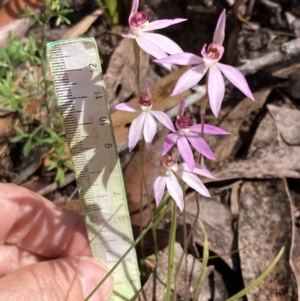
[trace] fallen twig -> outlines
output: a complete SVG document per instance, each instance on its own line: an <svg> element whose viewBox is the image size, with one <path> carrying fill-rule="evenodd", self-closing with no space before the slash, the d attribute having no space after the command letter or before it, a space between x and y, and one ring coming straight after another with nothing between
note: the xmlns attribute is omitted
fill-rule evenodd
<svg viewBox="0 0 300 301"><path fill-rule="evenodd" d="M53 192L58 189L66 186L75 180L75 173L72 172L65 175L65 179L64 183L60 184L56 183L57 182L52 183L45 187L39 190L37 193L41 195L46 195L52 192Z"/></svg>

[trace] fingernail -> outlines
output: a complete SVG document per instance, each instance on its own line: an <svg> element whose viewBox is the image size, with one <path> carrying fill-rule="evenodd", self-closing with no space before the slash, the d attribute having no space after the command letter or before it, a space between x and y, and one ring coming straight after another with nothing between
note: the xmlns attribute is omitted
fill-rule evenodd
<svg viewBox="0 0 300 301"><path fill-rule="evenodd" d="M81 260L76 263L82 286L85 297L87 297L95 288L101 281L105 277L109 270L103 263L95 259L87 257L81 257ZM103 283L89 300L90 301L108 300L108 299L112 292L113 288L113 280L112 276L108 276L110 277Z"/></svg>

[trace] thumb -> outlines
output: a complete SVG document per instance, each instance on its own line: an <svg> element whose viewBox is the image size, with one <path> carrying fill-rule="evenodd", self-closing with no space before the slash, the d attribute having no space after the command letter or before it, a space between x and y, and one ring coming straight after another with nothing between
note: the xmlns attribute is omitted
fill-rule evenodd
<svg viewBox="0 0 300 301"><path fill-rule="evenodd" d="M69 300L76 301L82 301L87 297L100 281L104 278L109 269L102 263L94 259L87 257L72 257L47 261L26 266L0 279L0 300L11 301L9 300L28 301L50 300L55 301ZM110 276L100 287L88 301L107 301L113 289L113 281Z"/></svg>

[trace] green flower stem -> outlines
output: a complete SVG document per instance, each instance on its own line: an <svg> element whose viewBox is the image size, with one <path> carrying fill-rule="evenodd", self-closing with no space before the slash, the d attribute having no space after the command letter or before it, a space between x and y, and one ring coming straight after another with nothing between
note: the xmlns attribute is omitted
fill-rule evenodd
<svg viewBox="0 0 300 301"><path fill-rule="evenodd" d="M172 200L172 210L171 225L170 238L169 247L168 268L168 274L166 286L166 292L164 297L164 301L168 301L170 300L171 290L173 280L174 260L175 250L174 246L175 246L176 235L177 215L177 206L174 200ZM174 281L175 283L176 281L176 277ZM176 292L173 293L176 294Z"/></svg>
<svg viewBox="0 0 300 301"><path fill-rule="evenodd" d="M116 269L122 262L125 258L131 251L141 240L144 236L151 228L152 227L156 227L162 219L167 212L169 211L171 206L174 202L166 202L169 200L169 196L170 195L166 194L160 205L157 209L158 214L157 215L148 225L138 237L134 242L130 248L125 252L117 262L106 275L93 290L85 299L84 301L88 301L99 288L108 278Z"/></svg>
<svg viewBox="0 0 300 301"><path fill-rule="evenodd" d="M137 91L139 96L141 95L140 78L140 48L136 41L134 39L133 42L133 50L135 62L135 80Z"/></svg>
<svg viewBox="0 0 300 301"><path fill-rule="evenodd" d="M153 220L154 216L151 201L150 195L148 189L145 172L145 158L144 154L145 146L145 142L143 139L141 142L140 154L141 154L140 158L141 178L142 183L141 188L144 186L145 191L147 200L148 206L150 213L151 220ZM152 232L154 243L154 249L156 260L158 260L158 248L156 232L156 228L154 227L152 228ZM142 190L141 193L141 198L140 213L142 217L142 206L143 208L142 199ZM142 222L141 225L142 227Z"/></svg>
<svg viewBox="0 0 300 301"><path fill-rule="evenodd" d="M145 160L144 155L145 143L143 139L141 142L140 154L141 154L140 160L141 176L142 185L141 183L141 196L140 213L140 217L142 217L142 197L143 185L145 190L148 206L148 207L150 211L151 220L153 220L153 208L152 208L150 195L148 190L144 165L145 167ZM134 39L133 42L133 49L135 64L135 80L137 91L139 96L141 95L140 80L140 48L136 41ZM154 248L156 259L158 259L158 247L157 243L156 230L154 226L152 229L153 238L154 242ZM142 222L140 222L140 226L142 229Z"/></svg>
<svg viewBox="0 0 300 301"><path fill-rule="evenodd" d="M184 247L183 252L180 258L179 262L174 278L177 279L182 262L183 258L187 255L187 250L193 234L196 227L198 223L198 219L200 215L200 208L197 192L196 195L196 213L195 215L196 217L193 223L190 231L189 234L184 242ZM190 187L188 185L185 185L184 193L186 192L186 188L187 189ZM176 291L177 282L175 282L174 285L174 291ZM174 295L174 299L172 300L176 301L177 299L176 295ZM186 231L186 229L183 230Z"/></svg>
<svg viewBox="0 0 300 301"><path fill-rule="evenodd" d="M197 301L200 291L201 285L203 281L205 273L206 268L208 263L209 254L208 239L206 231L204 226L199 217L198 220L198 221L204 235L203 252L203 258L200 275L199 276L194 293L193 301Z"/></svg>

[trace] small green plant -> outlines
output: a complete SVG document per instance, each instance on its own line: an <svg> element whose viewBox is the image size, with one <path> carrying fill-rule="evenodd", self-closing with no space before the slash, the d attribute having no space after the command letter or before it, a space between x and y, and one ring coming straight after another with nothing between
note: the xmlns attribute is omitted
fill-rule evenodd
<svg viewBox="0 0 300 301"><path fill-rule="evenodd" d="M96 0L96 1L99 6L104 12L104 14L107 19L112 25L116 25L120 23L121 16L129 9L130 1L128 0Z"/></svg>
<svg viewBox="0 0 300 301"><path fill-rule="evenodd" d="M24 157L28 155L34 146L38 146L47 154L47 158L51 164L42 170L45 171L56 170L55 181L60 183L64 182L64 173L67 169L74 170L69 158L65 156L65 147L66 143L61 119L54 92L53 82L49 76L48 65L45 54L46 36L46 27L51 18L56 18L56 25L63 23L71 24L66 16L72 11L65 0L46 0L44 10L39 14L25 10L24 17L28 18L30 22L41 26L41 36L38 40L32 35L29 36L26 42L22 42L9 35L7 39L7 44L6 48L0 47L0 104L11 109L18 117L18 126L15 127L15 136L10 139L12 143L21 143ZM36 109L38 114L33 114L27 113L24 109L26 105L30 105L31 100L35 100L39 104Z"/></svg>

